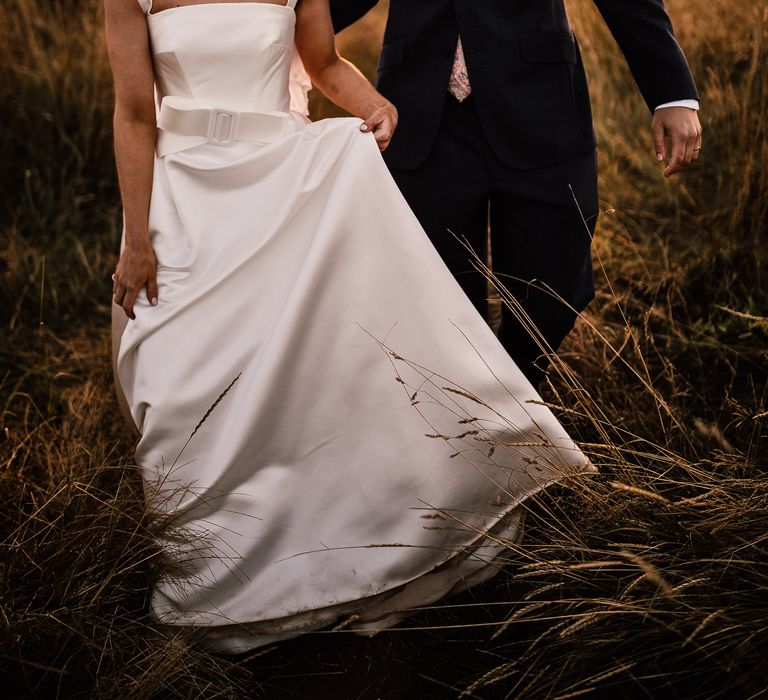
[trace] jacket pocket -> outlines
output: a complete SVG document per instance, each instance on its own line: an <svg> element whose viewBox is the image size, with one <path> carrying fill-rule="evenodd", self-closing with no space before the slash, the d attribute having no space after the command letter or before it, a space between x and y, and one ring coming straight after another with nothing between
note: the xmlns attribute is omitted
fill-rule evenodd
<svg viewBox="0 0 768 700"><path fill-rule="evenodd" d="M406 37L403 36L386 43L382 47L378 67L378 72L389 68L394 67L403 63L405 57Z"/></svg>
<svg viewBox="0 0 768 700"><path fill-rule="evenodd" d="M575 41L570 33L526 33L518 32L517 37L522 60L531 63L560 63L577 64Z"/></svg>

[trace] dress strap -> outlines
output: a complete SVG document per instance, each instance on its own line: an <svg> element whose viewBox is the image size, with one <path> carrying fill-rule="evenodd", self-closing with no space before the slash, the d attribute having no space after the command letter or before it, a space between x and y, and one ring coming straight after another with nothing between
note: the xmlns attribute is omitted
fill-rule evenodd
<svg viewBox="0 0 768 700"><path fill-rule="evenodd" d="M297 4L297 0L287 0L286 5L284 6L291 8L295 8L296 4Z"/></svg>
<svg viewBox="0 0 768 700"><path fill-rule="evenodd" d="M153 0L138 0L138 3L146 15L149 15L151 12Z"/></svg>

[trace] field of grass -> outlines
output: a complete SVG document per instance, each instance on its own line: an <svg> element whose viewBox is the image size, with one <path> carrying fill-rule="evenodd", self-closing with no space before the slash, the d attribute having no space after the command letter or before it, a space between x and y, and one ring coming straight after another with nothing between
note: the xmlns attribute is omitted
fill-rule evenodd
<svg viewBox="0 0 768 700"><path fill-rule="evenodd" d="M595 242L598 295L562 348L544 394L600 468L601 475L576 490L556 490L537 499L528 517L525 543L509 547L507 571L476 590L416 613L408 622L369 640L341 632L314 634L234 661L204 654L179 637L168 639L153 627L147 615L148 590L166 563L153 542L158 527L144 510L141 479L131 464L132 436L121 421L111 386L109 323L111 280L120 234L120 212L111 147L111 86L97 1L7 0L0 5L0 387L0 677L8 697L150 697L524 698L614 697L753 698L768 693L768 452L768 282L766 278L768 199L768 4L763 0L667 0L701 91L704 147L696 168L669 180L663 179L651 153L650 117L607 30L588 0L570 0L569 8L588 68L600 146L602 211ZM373 75L384 7L362 25L344 33L342 50ZM315 117L336 113L323 100L312 98Z"/></svg>

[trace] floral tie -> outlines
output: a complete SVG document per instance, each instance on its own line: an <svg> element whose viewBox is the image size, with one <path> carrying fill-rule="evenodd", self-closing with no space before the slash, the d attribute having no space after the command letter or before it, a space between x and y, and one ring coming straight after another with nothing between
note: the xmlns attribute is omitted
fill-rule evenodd
<svg viewBox="0 0 768 700"><path fill-rule="evenodd" d="M460 102L464 100L472 91L470 84L464 55L460 36L457 43L454 61L449 82L448 88L452 95Z"/></svg>

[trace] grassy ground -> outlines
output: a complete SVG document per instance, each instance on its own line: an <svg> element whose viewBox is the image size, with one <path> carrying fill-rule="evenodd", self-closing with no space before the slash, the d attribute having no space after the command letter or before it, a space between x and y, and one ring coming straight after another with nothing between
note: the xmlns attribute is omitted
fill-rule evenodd
<svg viewBox="0 0 768 700"><path fill-rule="evenodd" d="M156 632L146 614L148 588L165 563L153 543L156 526L144 511L141 480L131 465L131 436L121 422L112 393L108 341L110 285L119 237L120 212L111 151L111 92L97 3L8 0L0 6L0 189L0 673L13 697L291 697L295 698L506 697L759 697L767 688L768 466L766 223L768 212L768 60L768 4L751 0L667 0L701 89L705 145L697 168L666 182L653 161L647 112L592 2L572 0L570 10L588 67L600 142L602 212L595 243L598 295L561 351L545 394L600 467L601 475L579 490L551 492L532 506L524 547L509 546L508 571L482 587L419 612L400 627L368 640L341 632L311 634L239 660L216 658ZM344 37L344 50L372 74L381 13ZM326 103L313 101L316 116L332 114Z"/></svg>

